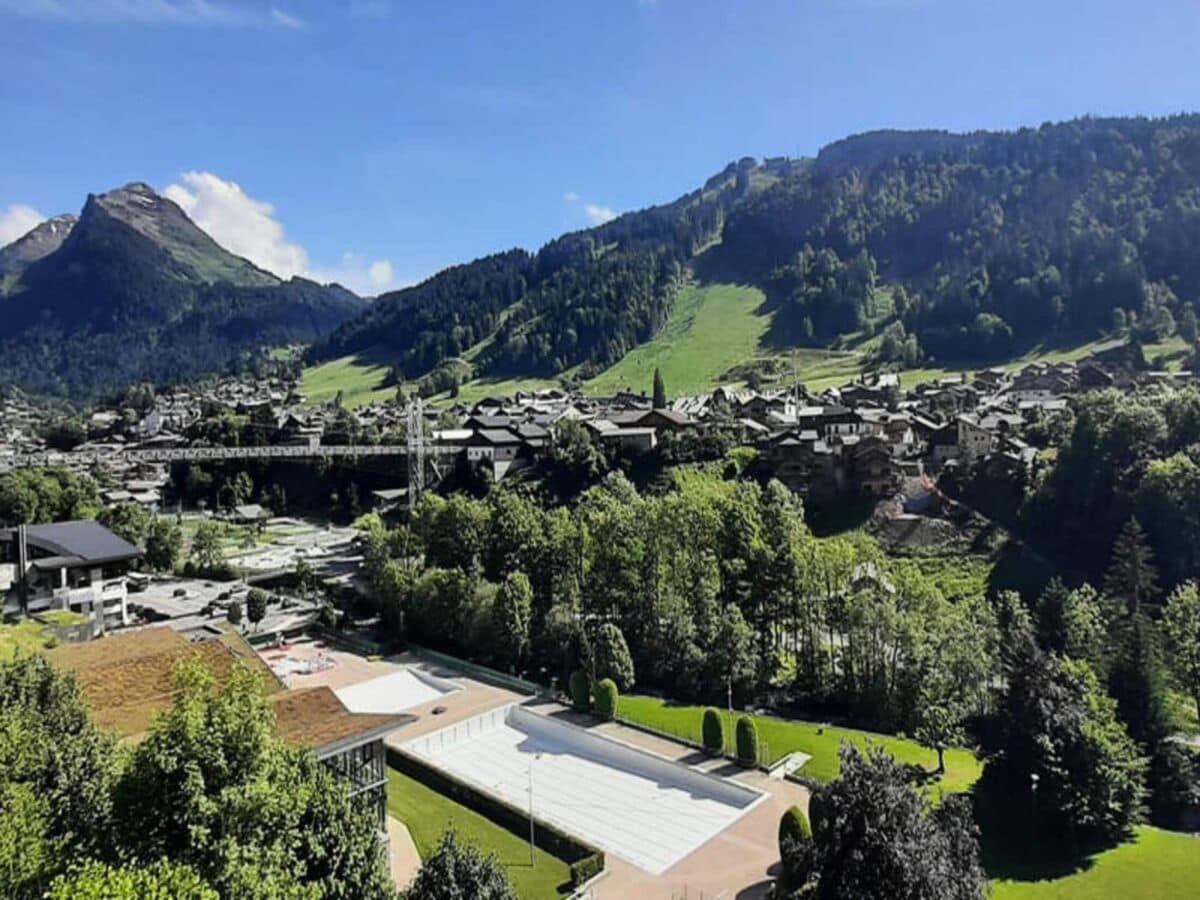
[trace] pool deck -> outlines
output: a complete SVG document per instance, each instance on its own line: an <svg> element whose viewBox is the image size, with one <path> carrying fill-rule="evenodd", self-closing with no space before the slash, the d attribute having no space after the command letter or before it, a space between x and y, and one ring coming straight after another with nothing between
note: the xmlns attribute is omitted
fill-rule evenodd
<svg viewBox="0 0 1200 900"><path fill-rule="evenodd" d="M743 770L730 763L715 763L694 748L613 722L601 722L556 703L534 703L529 707L539 713L565 719L600 734L667 758L734 781L762 792L766 797L736 821L660 875L653 875L609 853L607 875L595 885L594 896L598 900L617 900L630 897L670 900L681 897L724 897L730 900L750 900L767 896L778 869L777 825L785 810L796 804L807 812L810 792L799 784L769 777L765 772Z"/></svg>
<svg viewBox="0 0 1200 900"><path fill-rule="evenodd" d="M807 811L810 793L798 784L710 759L691 747L613 722L601 722L589 716L580 716L559 703L538 701L479 681L406 653L373 662L359 655L308 642L291 645L287 654L299 659L324 656L336 664L314 674L293 674L284 679L289 688L323 685L339 688L367 681L409 666L458 683L463 689L408 710L417 720L385 737L385 743L393 747L468 718L511 703L523 703L532 711L571 722L610 738L761 791L766 796L740 818L659 875L650 874L613 854L607 854L607 874L592 888L595 900L623 900L630 897L670 900L683 896L752 900L766 896L778 870L777 828L780 817L793 803ZM411 873L413 862L407 855L399 868L405 874ZM446 708L435 716L434 707Z"/></svg>

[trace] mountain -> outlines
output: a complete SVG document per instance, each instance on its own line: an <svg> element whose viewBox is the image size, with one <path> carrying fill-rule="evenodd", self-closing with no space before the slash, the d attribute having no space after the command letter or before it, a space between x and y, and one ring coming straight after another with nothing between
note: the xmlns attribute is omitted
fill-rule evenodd
<svg viewBox="0 0 1200 900"><path fill-rule="evenodd" d="M77 222L76 216L64 214L45 221L12 243L0 249L0 283L7 278L14 278L30 264L52 253L59 248Z"/></svg>
<svg viewBox="0 0 1200 900"><path fill-rule="evenodd" d="M312 362L354 353L393 367L395 379L423 379L430 390L467 376L592 376L659 332L685 282L732 282L761 288L770 325L763 339L766 348L852 346L873 364L983 363L1010 357L1037 345L1083 341L1125 325L1145 340L1165 337L1200 295L1200 115L1165 118L1088 118L1008 132L881 131L850 137L823 148L814 159L742 159L675 202L634 212L595 228L563 236L534 253L516 250L446 270L417 286L386 295L310 349Z"/></svg>
<svg viewBox="0 0 1200 900"><path fill-rule="evenodd" d="M300 278L284 281L224 249L193 223L177 205L139 182L107 193L89 196L77 221L70 216L48 221L0 252L8 273L0 288L0 384L16 384L33 392L88 396L139 381L168 382L192 378L241 364L267 346L316 340L364 309L366 302L338 286L325 287Z"/></svg>

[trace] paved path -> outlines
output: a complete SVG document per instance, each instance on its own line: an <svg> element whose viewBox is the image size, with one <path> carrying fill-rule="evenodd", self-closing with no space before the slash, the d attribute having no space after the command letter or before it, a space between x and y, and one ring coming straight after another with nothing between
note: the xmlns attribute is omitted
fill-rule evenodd
<svg viewBox="0 0 1200 900"><path fill-rule="evenodd" d="M421 865L420 857L406 825L388 814L387 819L387 829L389 841L389 866L393 882L398 889L403 890L407 888L417 873Z"/></svg>

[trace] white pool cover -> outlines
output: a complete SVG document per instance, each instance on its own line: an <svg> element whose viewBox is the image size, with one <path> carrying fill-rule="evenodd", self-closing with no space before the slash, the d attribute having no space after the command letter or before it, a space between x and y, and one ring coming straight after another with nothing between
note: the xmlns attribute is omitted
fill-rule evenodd
<svg viewBox="0 0 1200 900"><path fill-rule="evenodd" d="M400 712L423 704L461 689L458 685L444 679L403 668L386 675L336 690L337 696L350 711L356 713L389 714Z"/></svg>
<svg viewBox="0 0 1200 900"><path fill-rule="evenodd" d="M694 770L571 725L509 705L404 744L404 750L522 809L528 809L531 766L535 818L556 825L651 873L659 875L734 822L762 797L758 791Z"/></svg>

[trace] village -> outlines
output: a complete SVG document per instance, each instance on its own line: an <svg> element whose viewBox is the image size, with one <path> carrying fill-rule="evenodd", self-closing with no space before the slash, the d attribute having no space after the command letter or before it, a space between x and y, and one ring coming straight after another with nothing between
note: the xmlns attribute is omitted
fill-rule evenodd
<svg viewBox="0 0 1200 900"><path fill-rule="evenodd" d="M0 471L34 463L102 473L106 504L133 503L160 510L169 494L169 460L218 459L274 454L309 460L328 455L393 455L401 457L416 449L411 432L419 421L421 452L445 471L459 458L497 483L548 454L564 421L580 423L596 445L612 456L634 457L654 451L666 436L703 437L717 432L758 451L767 473L796 493L815 498L854 495L883 498L895 493L905 478L920 478L963 467L983 466L991 478L1011 477L1037 466L1039 447L1029 434L1070 413L1073 399L1090 391L1190 380L1192 372L1157 372L1131 366L1126 344L1076 362L1034 362L1015 370L992 368L903 387L903 373L867 373L842 386L811 393L801 383L769 390L721 386L707 394L656 401L646 392L593 397L552 387L462 404L373 403L355 408L307 404L298 382L286 379L225 379L206 389L181 387L152 397L143 410L100 408L88 413L72 446L52 445L45 411L16 395L0 400ZM376 505L393 508L407 497L406 475L373 492ZM271 509L240 502L218 512L243 522L270 517Z"/></svg>
<svg viewBox="0 0 1200 900"><path fill-rule="evenodd" d="M562 690L407 642L400 653L379 616L350 613L379 607L371 549L373 522L407 520L420 492L464 471L488 484L518 483L552 458L565 442L584 440L617 468L668 454L670 460L719 458L731 447L753 447L756 471L816 507L862 501L914 519L940 481L968 472L998 482L1029 478L1054 446L1047 436L1070 425L1074 405L1090 391L1189 380L1190 374L1138 371L1115 354L1072 362L1035 362L1015 370L992 368L904 388L901 373L868 374L827 391L719 387L707 394L674 398L628 393L600 399L552 387L439 408L416 401L347 408L306 403L298 383L284 379L224 380L204 389L179 388L147 399L143 410L101 408L88 414L70 447L47 423L47 413L17 396L4 399L0 473L45 465L94 480L104 509L98 518L0 528L0 587L8 627L78 679L97 722L135 743L178 695L174 673L181 660L199 659L223 685L238 666L259 673L280 739L305 748L345 780L377 826L395 885L409 885L431 849L430 825L404 807L414 796L428 794L438 816L483 815L502 843L523 826L522 805L545 858L521 877L557 879L559 897L681 896L680 891L717 892L731 886L761 897L778 856L773 833L781 814L808 804L812 752L764 745L748 760L730 743L698 754L695 734L574 703ZM185 502L177 467L265 459L292 466L321 466L330 455L353 463L360 453L374 464L358 521L273 508L266 483L252 496L218 486L210 501ZM187 562L162 568L148 565L150 552L112 530L130 508L177 531ZM854 590L896 590L874 563L860 563L850 579ZM630 816L649 834L669 800L672 823L652 842L627 840ZM586 809L588 796L619 797L623 813ZM732 693L724 733L733 740ZM549 896L534 886L522 896Z"/></svg>

